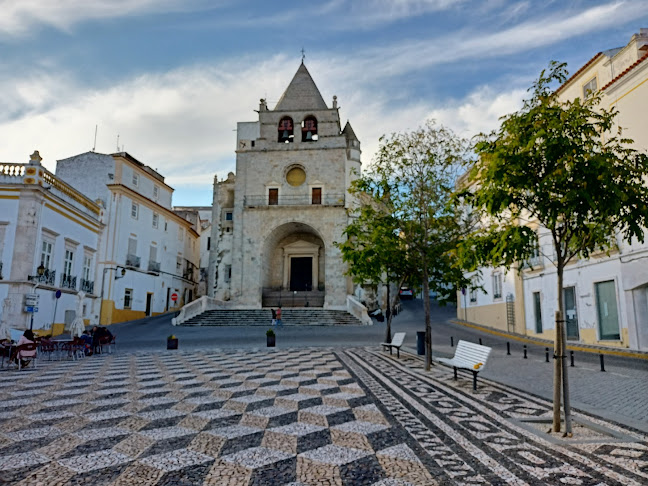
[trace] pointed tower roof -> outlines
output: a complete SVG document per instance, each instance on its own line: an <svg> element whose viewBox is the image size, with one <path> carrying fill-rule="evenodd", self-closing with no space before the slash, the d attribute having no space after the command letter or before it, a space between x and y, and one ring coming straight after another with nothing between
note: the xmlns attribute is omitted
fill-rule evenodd
<svg viewBox="0 0 648 486"><path fill-rule="evenodd" d="M281 97L275 108L275 111L314 110L327 110L328 108L310 74L302 62L291 82Z"/></svg>
<svg viewBox="0 0 648 486"><path fill-rule="evenodd" d="M347 122L343 130L342 129L342 134L344 134L347 140L352 140L359 141L354 131L351 126L350 122L347 119Z"/></svg>

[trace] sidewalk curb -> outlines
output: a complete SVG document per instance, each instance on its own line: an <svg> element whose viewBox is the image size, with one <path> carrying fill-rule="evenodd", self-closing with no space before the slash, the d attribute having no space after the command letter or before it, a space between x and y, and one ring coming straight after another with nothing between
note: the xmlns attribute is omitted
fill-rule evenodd
<svg viewBox="0 0 648 486"><path fill-rule="evenodd" d="M457 319L449 319L450 323L466 327L472 328L479 331L495 335L520 342L524 342L544 347L551 347L555 344L553 341L537 338L532 338L515 333L510 333ZM613 348L609 347L592 345L576 344L567 344L566 350L586 352L594 354L602 354L646 360L648 360L648 352L636 351L623 351L617 348Z"/></svg>

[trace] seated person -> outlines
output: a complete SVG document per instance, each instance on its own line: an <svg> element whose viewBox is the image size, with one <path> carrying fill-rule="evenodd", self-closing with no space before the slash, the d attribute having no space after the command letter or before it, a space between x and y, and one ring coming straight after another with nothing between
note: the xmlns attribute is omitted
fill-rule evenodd
<svg viewBox="0 0 648 486"><path fill-rule="evenodd" d="M36 356L36 349L32 350L22 350L18 351L14 357L14 360L17 364L19 358L21 361L21 366L23 367L27 366L29 362L26 358L32 358ZM33 332L30 330L25 330L25 331L18 341L16 345L18 347L24 344L34 344L35 340Z"/></svg>
<svg viewBox="0 0 648 486"><path fill-rule="evenodd" d="M92 345L95 353L101 353L101 344L105 344L109 343L112 339L112 334L107 328L103 327L94 326L92 330Z"/></svg>
<svg viewBox="0 0 648 486"><path fill-rule="evenodd" d="M93 349L92 345L93 343L93 339L92 337L88 331L83 331L82 335L78 338L83 343L84 347L84 353L87 357L93 353Z"/></svg>

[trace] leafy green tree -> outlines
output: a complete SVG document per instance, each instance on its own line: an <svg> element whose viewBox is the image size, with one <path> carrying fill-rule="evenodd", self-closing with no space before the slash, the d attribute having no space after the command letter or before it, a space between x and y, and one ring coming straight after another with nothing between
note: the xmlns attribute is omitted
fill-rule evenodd
<svg viewBox="0 0 648 486"><path fill-rule="evenodd" d="M374 267L376 274L386 273L403 277L404 268L410 273L406 277L410 284L422 289L425 312L426 348L426 369L430 369L432 352L429 291L434 289L439 295L441 301L456 299L457 285L466 286L464 275L454 263L450 251L465 234L461 211L449 203L457 175L464 161L467 145L466 141L458 137L450 130L429 120L425 125L413 131L383 136L380 141L380 148L369 170L354 182L353 192L365 194L364 208L371 206L365 228L374 228L377 232L373 241L382 240L372 251L381 257L365 265ZM367 275L367 272L354 269L354 259L361 259L361 254L354 254L353 248L367 248L366 241L356 235L348 240L348 253L345 258L351 263L351 272ZM379 209L383 219L372 226L371 219ZM398 271L387 271L387 263L399 265Z"/></svg>
<svg viewBox="0 0 648 486"><path fill-rule="evenodd" d="M615 112L600 107L600 97L593 94L584 99L561 101L555 95L552 86L553 82L562 83L567 79L566 65L552 62L530 89L531 95L520 110L503 118L500 128L489 136L483 136L476 146L478 161L472 170L465 190L457 196L482 214L483 228L459 245L458 252L462 263L469 268L476 268L480 265L503 266L507 268L532 256L537 247L536 233L526 224L538 223L550 234L554 252L554 263L557 269L558 311L563 309L563 275L566 265L578 258L587 258L595 252L607 251L615 245L615 234L628 241L634 239L643 241L648 211L648 188L645 183L648 172L648 157L630 147L632 141L621 137L620 130L614 131ZM557 358L554 385L554 431L560 431L560 392L562 384L565 405L567 434L571 433L567 370ZM560 315L556 320L555 356L565 357L565 326Z"/></svg>

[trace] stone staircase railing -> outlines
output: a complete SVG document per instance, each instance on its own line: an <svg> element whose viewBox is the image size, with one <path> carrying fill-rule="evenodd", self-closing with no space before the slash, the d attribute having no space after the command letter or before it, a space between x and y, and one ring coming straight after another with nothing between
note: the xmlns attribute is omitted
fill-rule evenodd
<svg viewBox="0 0 648 486"><path fill-rule="evenodd" d="M203 296L198 299L182 307L178 316L172 319L172 325L176 326L182 324L192 318L203 313L204 311L228 308L227 303L223 301L206 296Z"/></svg>
<svg viewBox="0 0 648 486"><path fill-rule="evenodd" d="M365 325L372 325L372 321L368 314L367 309L363 304L358 301L355 297L351 295L347 295L347 311L361 321Z"/></svg>

